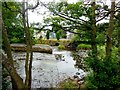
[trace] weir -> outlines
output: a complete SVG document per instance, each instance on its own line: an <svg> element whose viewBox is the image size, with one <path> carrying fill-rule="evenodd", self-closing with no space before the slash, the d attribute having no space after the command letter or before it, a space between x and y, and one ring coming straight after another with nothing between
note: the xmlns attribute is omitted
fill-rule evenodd
<svg viewBox="0 0 120 90"><path fill-rule="evenodd" d="M52 49L49 45L41 44L36 44L32 46L32 51L35 52L47 53L52 54ZM13 51L21 51L25 52L26 50L26 44L11 44L11 47Z"/></svg>

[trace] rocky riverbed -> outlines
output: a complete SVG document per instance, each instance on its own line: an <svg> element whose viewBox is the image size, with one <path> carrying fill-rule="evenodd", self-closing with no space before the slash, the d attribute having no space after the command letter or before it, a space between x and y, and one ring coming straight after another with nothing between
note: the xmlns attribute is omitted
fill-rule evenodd
<svg viewBox="0 0 120 90"><path fill-rule="evenodd" d="M76 62L72 56L73 51L67 51L65 50L61 51L57 50L57 48L56 47L52 47L53 53L53 54L42 53L34 52L33 55L32 72L32 88L36 88L55 87L62 81L70 77L73 78L75 75L76 77L81 79L85 77L86 73L82 69L75 67ZM15 61L15 65L19 74L20 74L23 79L25 79L25 73L24 69L25 61L26 54L23 52L13 52L13 56ZM84 53L86 56L86 52L83 52L82 52L82 54Z"/></svg>

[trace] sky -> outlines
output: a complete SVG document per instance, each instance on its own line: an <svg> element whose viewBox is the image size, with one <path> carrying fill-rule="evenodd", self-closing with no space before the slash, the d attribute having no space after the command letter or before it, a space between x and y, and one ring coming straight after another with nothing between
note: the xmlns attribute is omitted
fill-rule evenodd
<svg viewBox="0 0 120 90"><path fill-rule="evenodd" d="M47 16L48 14L49 16L49 13L45 14L40 15L42 14L37 14L36 10L35 12L32 12L30 9L29 13L29 17L28 15L29 21L31 23L35 22L35 23L39 22L43 22L43 18ZM46 11L49 11L44 7L38 7L40 12L43 13ZM49 2L50 1L59 2L60 0L40 0L43 2ZM97 1L102 1L106 2L107 5L110 6L110 0L99 0ZM70 3L74 3L80 0L67 0L69 4ZM34 0L30 0L27 2L35 4L33 1ZM101 23L106 21L104 20L102 21L101 22ZM61 1L65 1L66 0L62 0Z"/></svg>
<svg viewBox="0 0 120 90"><path fill-rule="evenodd" d="M50 14L48 13L45 15L41 14L43 15L38 14L35 12L33 12L29 11L29 15L28 18L29 16L29 21L30 23L37 22L43 22L43 18L48 15ZM44 11L49 11L44 7L40 7L39 11L42 13L46 12ZM49 2L50 1L59 2L60 0L40 0L43 2ZM78 1L79 0L67 0L69 4L70 3L74 3ZM62 0L61 1L65 1L66 0Z"/></svg>

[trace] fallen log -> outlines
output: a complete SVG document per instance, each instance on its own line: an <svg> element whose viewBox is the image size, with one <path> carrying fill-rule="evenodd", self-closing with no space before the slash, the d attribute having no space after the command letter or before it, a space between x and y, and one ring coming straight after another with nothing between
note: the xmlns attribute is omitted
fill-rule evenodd
<svg viewBox="0 0 120 90"><path fill-rule="evenodd" d="M35 52L47 53L52 54L52 48L48 45L41 44L37 44L32 46L32 51ZM11 47L13 51L21 51L25 52L26 50L26 44L11 44Z"/></svg>

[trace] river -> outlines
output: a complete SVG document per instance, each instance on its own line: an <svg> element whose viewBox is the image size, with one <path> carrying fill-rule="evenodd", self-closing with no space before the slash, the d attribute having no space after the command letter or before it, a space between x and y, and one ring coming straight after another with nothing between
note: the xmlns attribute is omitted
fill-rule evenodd
<svg viewBox="0 0 120 90"><path fill-rule="evenodd" d="M86 75L85 71L79 67L78 69L77 65L78 63L77 61L79 60L74 60L77 58L73 57L73 54L79 55L79 58L83 59L82 58L87 56L86 52L85 51L77 52L70 51L64 50L59 51L57 48L58 47L52 47L53 53L53 54L42 53L34 52L33 55L32 72L32 88L43 88L56 87L56 85L65 79L69 77L71 77L75 75L75 74L79 72L81 74L79 75L81 78L84 77ZM13 56L15 61L15 66L18 72L23 79L24 81L25 79L25 71L24 67L25 63L25 58L26 56L25 52L13 52ZM80 62L79 63L80 65Z"/></svg>

